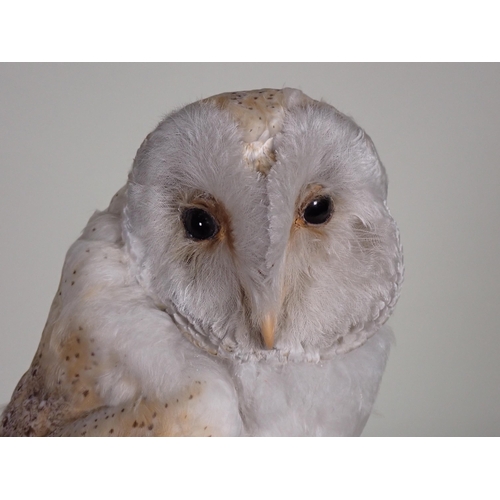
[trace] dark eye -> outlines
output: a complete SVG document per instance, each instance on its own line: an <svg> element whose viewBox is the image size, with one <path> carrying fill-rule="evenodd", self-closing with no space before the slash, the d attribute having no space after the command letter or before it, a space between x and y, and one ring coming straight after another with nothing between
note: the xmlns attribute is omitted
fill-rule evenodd
<svg viewBox="0 0 500 500"><path fill-rule="evenodd" d="M182 220L188 236L196 240L206 240L215 236L219 229L217 222L208 212L199 208L191 208L185 210L182 215Z"/></svg>
<svg viewBox="0 0 500 500"><path fill-rule="evenodd" d="M309 224L317 225L325 223L329 220L333 211L333 203L330 197L324 196L315 199L308 204L305 209L303 213L303 219Z"/></svg>

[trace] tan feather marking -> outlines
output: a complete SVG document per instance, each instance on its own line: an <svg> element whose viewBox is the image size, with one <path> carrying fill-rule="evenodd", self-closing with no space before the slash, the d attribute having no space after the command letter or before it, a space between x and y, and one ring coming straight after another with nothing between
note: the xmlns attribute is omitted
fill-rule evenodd
<svg viewBox="0 0 500 500"><path fill-rule="evenodd" d="M71 395L71 405L75 416L83 412L90 411L102 405L102 401L96 391L96 386L99 375L103 372L100 362L95 360L95 351L91 347L85 336L85 332L83 329L69 335L61 344L59 348L59 360L64 359L64 371L59 374L58 384L62 391Z"/></svg>
<svg viewBox="0 0 500 500"><path fill-rule="evenodd" d="M96 354L96 348L91 348L83 325L76 325L66 334L59 323L62 298L59 289L53 302L40 344L30 368L21 379L8 406L4 411L0 435L28 435L43 436L52 432L84 414L101 406L102 402L95 389L97 381L105 366Z"/></svg>
<svg viewBox="0 0 500 500"><path fill-rule="evenodd" d="M217 432L208 422L200 420L199 413L194 410L203 391L204 382L198 381L180 394L170 398L168 402L142 398L134 403L117 407L102 407L84 415L79 419L52 433L52 435L65 436L134 436L138 437L157 436L206 436L213 435Z"/></svg>
<svg viewBox="0 0 500 500"><path fill-rule="evenodd" d="M250 143L257 141L263 142L277 133L281 131L282 122L285 108L286 107L285 96L282 90L276 89L261 89L259 90L246 91L231 93L225 93L214 96L207 99L204 101L213 102L222 109L228 110L238 123L243 133L243 138L245 142Z"/></svg>
<svg viewBox="0 0 500 500"><path fill-rule="evenodd" d="M225 93L210 97L203 101L211 102L220 108L228 111L236 121L242 133L245 144L243 155L248 165L266 176L276 161L276 152L274 151L273 138L282 130L285 113L289 105L289 96L290 89L261 89L256 90ZM293 104L314 102L312 99L298 91L294 90Z"/></svg>

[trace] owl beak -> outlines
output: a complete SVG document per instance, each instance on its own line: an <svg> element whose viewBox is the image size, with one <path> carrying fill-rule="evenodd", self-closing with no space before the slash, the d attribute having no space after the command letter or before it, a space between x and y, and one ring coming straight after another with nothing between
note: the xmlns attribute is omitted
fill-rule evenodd
<svg viewBox="0 0 500 500"><path fill-rule="evenodd" d="M265 316L262 322L261 331L264 343L267 349L273 349L274 345L274 336L276 323L276 319L274 315L270 313Z"/></svg>

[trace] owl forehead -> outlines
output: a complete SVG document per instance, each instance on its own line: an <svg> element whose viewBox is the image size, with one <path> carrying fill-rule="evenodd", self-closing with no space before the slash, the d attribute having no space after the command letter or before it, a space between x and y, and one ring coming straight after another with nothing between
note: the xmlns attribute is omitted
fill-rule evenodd
<svg viewBox="0 0 500 500"><path fill-rule="evenodd" d="M240 91L224 93L213 96L201 101L215 104L219 108L227 111L237 125L243 139L243 157L247 166L267 176L276 159L274 148L274 137L282 131L285 113L295 106L316 102L297 89L285 88L283 89L262 89L246 91Z"/></svg>
<svg viewBox="0 0 500 500"><path fill-rule="evenodd" d="M247 143L258 141L264 141L280 132L282 128L285 111L300 103L304 104L314 101L299 90L286 88L284 89L264 89L223 93L208 98L200 102L212 102L222 109L228 110L238 124L243 134L243 140Z"/></svg>

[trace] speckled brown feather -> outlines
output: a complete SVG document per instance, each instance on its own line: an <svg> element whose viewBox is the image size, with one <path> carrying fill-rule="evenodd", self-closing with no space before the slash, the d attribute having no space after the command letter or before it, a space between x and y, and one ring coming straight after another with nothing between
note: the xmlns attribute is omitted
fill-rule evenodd
<svg viewBox="0 0 500 500"><path fill-rule="evenodd" d="M111 367L112 360L102 358L91 337L87 339L83 326L78 326L74 331L69 333L65 341L55 346L51 342L51 332L57 325L57 318L60 307L59 291L51 309L48 321L43 333L42 340L30 368L18 383L11 400L3 414L0 436L208 436L215 435L216 430L193 417L192 407L202 393L205 381L195 380L189 389L165 401L153 401L139 394L130 404L113 407L104 405L96 390L99 376Z"/></svg>
<svg viewBox="0 0 500 500"><path fill-rule="evenodd" d="M290 104L291 97L296 105L315 102L300 91L293 89L260 89L256 90L225 93L208 98L204 101L215 103L220 109L226 109L237 122L245 143L244 157L248 165L266 176L276 160L275 152L273 146L273 139L282 129L285 113Z"/></svg>
<svg viewBox="0 0 500 500"><path fill-rule="evenodd" d="M273 89L263 89L258 90L224 93L208 98L207 101L211 101L215 103L220 107L228 110L237 121L243 133L243 140L248 143L256 141L264 141L273 136L281 130L282 126L284 113L286 105L283 90Z"/></svg>
<svg viewBox="0 0 500 500"><path fill-rule="evenodd" d="M43 332L41 341L30 368L23 376L15 390L12 399L4 412L0 434L7 436L29 435L44 436L63 426L85 413L93 410L102 404L94 389L95 382L99 374L100 367L80 325L74 331L68 333L66 340L56 345L52 341L52 332L57 326L61 305L61 292L60 287L51 307L48 320Z"/></svg>
<svg viewBox="0 0 500 500"><path fill-rule="evenodd" d="M50 436L171 436L206 436L211 437L216 431L209 425L202 425L194 419L191 410L191 406L196 403L196 398L202 393L204 381L195 381L191 389L174 398L170 398L167 402L150 401L145 397L141 397L131 404L114 407L100 407L89 413L53 431Z"/></svg>

